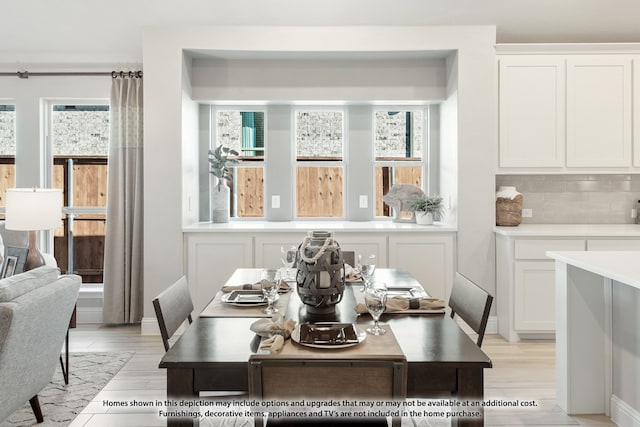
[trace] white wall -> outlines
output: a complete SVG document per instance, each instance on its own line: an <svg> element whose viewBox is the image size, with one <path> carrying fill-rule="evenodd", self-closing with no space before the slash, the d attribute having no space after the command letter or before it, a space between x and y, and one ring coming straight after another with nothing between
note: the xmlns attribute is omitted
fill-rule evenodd
<svg viewBox="0 0 640 427"><path fill-rule="evenodd" d="M228 100L235 101L247 100L286 101L322 100L335 101L348 101L441 100L445 98L445 58L369 59L353 59L359 55L354 53L345 58L332 59L292 58L251 60L247 59L193 59L193 96L196 101ZM444 51L439 53L442 57L450 52Z"/></svg>
<svg viewBox="0 0 640 427"><path fill-rule="evenodd" d="M183 50L229 51L245 55L249 52L356 52L408 52L457 51L457 139L443 132L441 138L447 142L457 140L458 202L458 265L461 272L488 289L494 289L495 275L493 246L494 200L494 170L487 166L495 163L496 150L495 121L494 101L496 94L494 82L495 62L495 26L408 27L271 27L215 26L211 27L152 27L145 31L143 43L145 80L145 249L144 259L145 319L143 326L155 323L151 299L185 272L185 267L174 262L183 258L183 243L181 229L186 213L182 211L183 204L182 183L190 172L174 165L184 165L182 145L197 144L197 139L184 141L182 116L183 94Z"/></svg>

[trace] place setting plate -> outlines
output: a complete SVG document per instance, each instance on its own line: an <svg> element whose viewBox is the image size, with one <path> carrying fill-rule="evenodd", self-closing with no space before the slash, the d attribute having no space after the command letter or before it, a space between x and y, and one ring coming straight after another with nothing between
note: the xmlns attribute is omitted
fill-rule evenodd
<svg viewBox="0 0 640 427"><path fill-rule="evenodd" d="M301 345L314 348L346 348L358 345L366 339L366 332L358 328L354 324L348 323L320 322L315 323L304 323L297 326L292 333L291 337L293 341Z"/></svg>
<svg viewBox="0 0 640 427"><path fill-rule="evenodd" d="M267 301L262 292L257 290L234 290L234 291L221 295L221 302L232 305L236 306L245 307L251 307L258 306L267 305Z"/></svg>

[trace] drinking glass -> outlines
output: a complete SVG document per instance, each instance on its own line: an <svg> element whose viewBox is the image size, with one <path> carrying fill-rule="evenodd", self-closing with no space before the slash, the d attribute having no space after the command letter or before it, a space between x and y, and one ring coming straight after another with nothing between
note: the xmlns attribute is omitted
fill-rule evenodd
<svg viewBox="0 0 640 427"><path fill-rule="evenodd" d="M273 303L278 299L278 291L280 287L281 283L281 276L279 272L272 270L265 270L261 277L261 289L263 294L267 301L268 305L263 311L266 314L272 315L278 312L277 308L273 307Z"/></svg>
<svg viewBox="0 0 640 427"><path fill-rule="evenodd" d="M365 257L358 255L358 259L359 269L363 277L364 283L364 288L368 287L370 283L376 268L376 254L370 254Z"/></svg>
<svg viewBox="0 0 640 427"><path fill-rule="evenodd" d="M282 279L286 281L294 280L295 276L293 273L293 264L295 263L297 251L297 246L290 246L287 250L284 246L280 248L281 254L281 261L284 267L284 276Z"/></svg>
<svg viewBox="0 0 640 427"><path fill-rule="evenodd" d="M373 335L383 335L387 331L379 326L379 319L386 307L387 295L387 287L385 283L379 282L372 282L366 288L364 292L365 303L368 310L374 320L374 325L366 330Z"/></svg>

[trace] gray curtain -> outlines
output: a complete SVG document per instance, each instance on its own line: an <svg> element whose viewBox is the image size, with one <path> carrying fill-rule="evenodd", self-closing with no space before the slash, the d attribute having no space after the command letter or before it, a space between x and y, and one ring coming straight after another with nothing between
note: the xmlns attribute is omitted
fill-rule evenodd
<svg viewBox="0 0 640 427"><path fill-rule="evenodd" d="M112 85L110 107L110 139L108 177L108 189L104 269L104 322L108 324L136 323L141 321L143 314L143 117L143 86L141 78L113 78Z"/></svg>

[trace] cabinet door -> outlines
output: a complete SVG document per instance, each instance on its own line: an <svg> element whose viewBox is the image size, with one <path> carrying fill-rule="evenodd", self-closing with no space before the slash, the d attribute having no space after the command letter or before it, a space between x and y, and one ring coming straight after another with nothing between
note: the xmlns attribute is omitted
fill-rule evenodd
<svg viewBox="0 0 640 427"><path fill-rule="evenodd" d="M514 303L515 307L514 326L516 331L541 332L555 332L555 261L516 261L514 269Z"/></svg>
<svg viewBox="0 0 640 427"><path fill-rule="evenodd" d="M587 250L592 251L640 251L640 239L591 239L587 241Z"/></svg>
<svg viewBox="0 0 640 427"><path fill-rule="evenodd" d="M640 114L637 113L640 111L640 58L633 59L633 80L635 83L633 86L633 111L637 112L633 116L633 166L640 167Z"/></svg>
<svg viewBox="0 0 640 427"><path fill-rule="evenodd" d="M454 272L454 240L452 235L429 235L421 233L416 236L389 236L389 268L404 268L414 276L433 297L441 298L447 301L450 293Z"/></svg>
<svg viewBox="0 0 640 427"><path fill-rule="evenodd" d="M221 288L237 268L248 268L253 267L253 242L251 236L245 236L234 233L205 233L190 235L186 238L187 246L187 276L195 310L194 313L199 313Z"/></svg>
<svg viewBox="0 0 640 427"><path fill-rule="evenodd" d="M501 58L499 64L499 167L557 167L564 166L565 123L565 72L564 59L554 56L517 56Z"/></svg>
<svg viewBox="0 0 640 427"><path fill-rule="evenodd" d="M567 167L623 167L631 165L631 96L632 92L631 81L631 61L627 56L577 56L567 59Z"/></svg>

